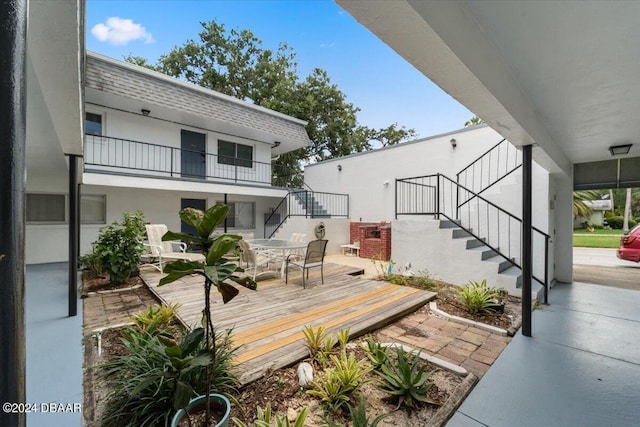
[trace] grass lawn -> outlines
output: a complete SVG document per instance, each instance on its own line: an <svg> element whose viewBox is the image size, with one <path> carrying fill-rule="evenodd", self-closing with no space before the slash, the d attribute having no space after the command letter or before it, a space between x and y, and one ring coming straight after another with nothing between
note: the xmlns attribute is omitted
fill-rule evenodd
<svg viewBox="0 0 640 427"><path fill-rule="evenodd" d="M573 246L577 247L610 248L618 248L620 245L620 239L619 235L598 235L594 233L593 235L585 236L583 235L573 236Z"/></svg>
<svg viewBox="0 0 640 427"><path fill-rule="evenodd" d="M597 229L593 231L595 232L590 232L585 229L574 229L574 235L579 234L584 234L600 236L603 235L620 235L624 234L622 230L610 229Z"/></svg>

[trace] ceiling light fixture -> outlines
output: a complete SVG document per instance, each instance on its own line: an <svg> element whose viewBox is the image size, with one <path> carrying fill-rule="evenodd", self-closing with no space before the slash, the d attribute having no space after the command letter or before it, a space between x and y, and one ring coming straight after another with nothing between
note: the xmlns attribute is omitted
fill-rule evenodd
<svg viewBox="0 0 640 427"><path fill-rule="evenodd" d="M149 116L150 112L150 110L146 109L142 109L141 111L143 115L143 116L147 117L145 116Z"/></svg>
<svg viewBox="0 0 640 427"><path fill-rule="evenodd" d="M608 149L610 152L612 156L619 155L625 155L629 153L630 149L632 146L632 144L623 144L625 145L610 146Z"/></svg>

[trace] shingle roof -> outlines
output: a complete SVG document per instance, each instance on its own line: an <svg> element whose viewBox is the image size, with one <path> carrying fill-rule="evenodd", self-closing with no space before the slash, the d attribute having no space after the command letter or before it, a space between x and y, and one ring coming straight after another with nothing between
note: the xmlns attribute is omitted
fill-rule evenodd
<svg viewBox="0 0 640 427"><path fill-rule="evenodd" d="M309 141L305 128L306 122L284 114L248 103L214 91L204 88L131 64L125 63L93 53L87 52L85 87L121 96L147 102L174 110L182 111L271 134L281 138L307 145Z"/></svg>

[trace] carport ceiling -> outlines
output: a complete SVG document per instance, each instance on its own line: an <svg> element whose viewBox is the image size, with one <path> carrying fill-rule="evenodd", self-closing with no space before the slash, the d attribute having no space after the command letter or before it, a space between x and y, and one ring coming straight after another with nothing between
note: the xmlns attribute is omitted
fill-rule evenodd
<svg viewBox="0 0 640 427"><path fill-rule="evenodd" d="M570 163L580 163L611 159L608 146L629 143L634 144L628 157L640 157L640 131L636 117L640 107L640 56L637 51L640 32L640 2L484 1L428 2L417 0L367 2L336 0L340 5L428 77L516 145L538 144L533 156L551 172L570 171Z"/></svg>

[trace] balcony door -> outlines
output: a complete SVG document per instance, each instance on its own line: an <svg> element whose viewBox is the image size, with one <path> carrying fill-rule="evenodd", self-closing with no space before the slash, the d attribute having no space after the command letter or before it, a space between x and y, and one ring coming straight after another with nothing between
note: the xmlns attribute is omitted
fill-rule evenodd
<svg viewBox="0 0 640 427"><path fill-rule="evenodd" d="M204 179L206 175L206 135L201 133L194 132L182 129L181 132L181 147L182 151L181 156L181 176L184 177Z"/></svg>

